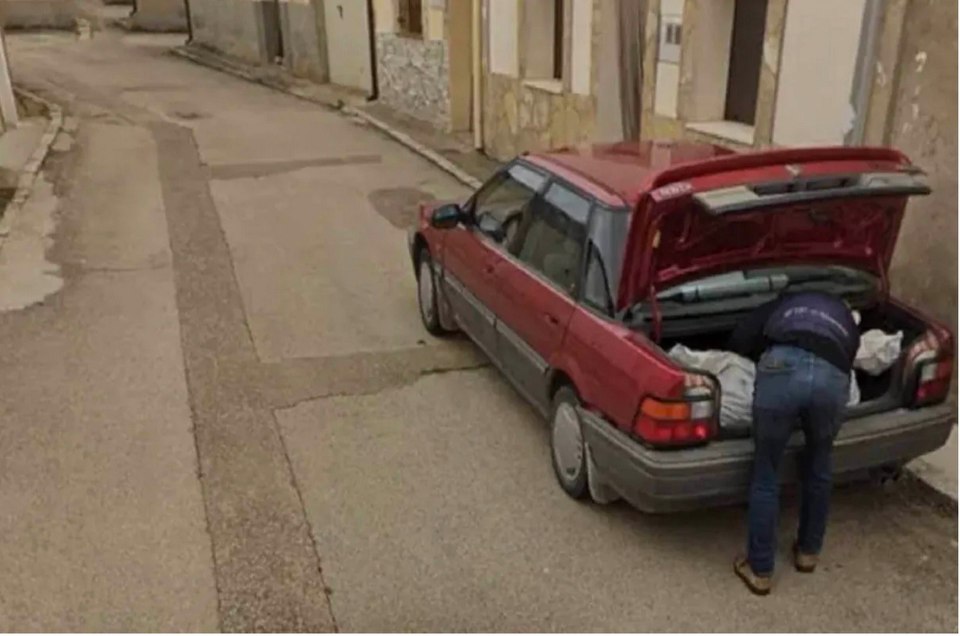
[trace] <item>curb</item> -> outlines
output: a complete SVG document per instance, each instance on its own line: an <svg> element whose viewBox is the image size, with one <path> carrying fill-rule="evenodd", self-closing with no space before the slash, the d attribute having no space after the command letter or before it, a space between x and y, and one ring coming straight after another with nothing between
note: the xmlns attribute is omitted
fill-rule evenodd
<svg viewBox="0 0 960 636"><path fill-rule="evenodd" d="M952 501L955 507L957 503L957 489L956 460L958 430L955 422L949 435L943 445L931 452L909 461L904 467L904 471L923 483L933 491L937 492L945 500Z"/></svg>
<svg viewBox="0 0 960 636"><path fill-rule="evenodd" d="M958 513L958 502L955 497L934 485L919 474L909 468L905 468L904 473L899 480L907 488L911 488L915 500L932 506L955 518Z"/></svg>
<svg viewBox="0 0 960 636"><path fill-rule="evenodd" d="M170 50L173 54L198 64L254 82L295 97L336 110L343 114L360 119L377 129L455 178L463 184L475 190L482 185L481 181L472 176L452 162L427 146L416 141L408 135L361 109L345 104L339 99L324 100L315 96L285 85L271 77L258 75L241 66L224 61L215 57L199 54L187 47L177 47Z"/></svg>
<svg viewBox="0 0 960 636"><path fill-rule="evenodd" d="M943 484L943 480L940 476L941 470L921 457L913 460L904 467L904 472L908 473L911 477L922 483L942 500L952 502L953 506L957 506L958 500L956 494Z"/></svg>
<svg viewBox="0 0 960 636"><path fill-rule="evenodd" d="M17 216L31 195L35 181L49 152L51 145L63 126L63 116L62 109L57 105L37 95L19 87L14 87L14 92L21 98L41 103L46 109L49 119L47 126L38 144L30 158L20 172L16 190L12 198L0 213L0 248L9 234Z"/></svg>
<svg viewBox="0 0 960 636"><path fill-rule="evenodd" d="M327 100L286 85L280 79L270 76L267 72L257 73L252 70L250 66L233 62L213 53L204 54L187 45L171 48L170 53L176 56L206 67L235 76L253 83L259 84L306 101L336 110L340 109L343 101L332 97Z"/></svg>
<svg viewBox="0 0 960 636"><path fill-rule="evenodd" d="M365 111L349 106L343 106L339 110L345 114L359 118L381 131L446 172L464 184L474 189L478 188L482 185L481 181L470 175L450 161L435 151L413 139L408 135L376 118Z"/></svg>

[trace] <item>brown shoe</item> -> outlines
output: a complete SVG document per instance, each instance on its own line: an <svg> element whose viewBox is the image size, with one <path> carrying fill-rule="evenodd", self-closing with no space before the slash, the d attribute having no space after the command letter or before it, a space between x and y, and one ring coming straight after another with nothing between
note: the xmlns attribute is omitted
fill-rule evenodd
<svg viewBox="0 0 960 636"><path fill-rule="evenodd" d="M759 596L764 596L770 593L772 586L772 577L768 576L760 576L754 573L746 558L741 555L734 560L734 570L737 575L744 583L750 591Z"/></svg>
<svg viewBox="0 0 960 636"><path fill-rule="evenodd" d="M800 551L798 545L794 543L793 548L793 552L795 569L799 572L806 573L813 573L815 570L818 563L818 555L810 554L806 554Z"/></svg>

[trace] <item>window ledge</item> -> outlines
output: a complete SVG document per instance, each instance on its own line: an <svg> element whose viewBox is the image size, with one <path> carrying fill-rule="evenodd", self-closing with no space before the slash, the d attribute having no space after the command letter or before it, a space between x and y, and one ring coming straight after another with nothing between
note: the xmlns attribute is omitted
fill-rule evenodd
<svg viewBox="0 0 960 636"><path fill-rule="evenodd" d="M754 127L739 122L729 121L713 121L709 122L688 122L685 126L686 129L745 145L752 146L754 142Z"/></svg>
<svg viewBox="0 0 960 636"><path fill-rule="evenodd" d="M557 79L523 79L523 85L530 88L556 94L563 94L563 84L561 80Z"/></svg>

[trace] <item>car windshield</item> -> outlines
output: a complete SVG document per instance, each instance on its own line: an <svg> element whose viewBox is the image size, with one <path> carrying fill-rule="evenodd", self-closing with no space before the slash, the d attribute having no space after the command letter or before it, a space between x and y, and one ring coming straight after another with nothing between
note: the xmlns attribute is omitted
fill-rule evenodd
<svg viewBox="0 0 960 636"><path fill-rule="evenodd" d="M755 295L778 294L784 291L802 291L819 290L842 296L857 296L875 291L878 286L877 278L865 272L842 266L823 266L804 265L740 270L707 277L665 289L657 294L658 301L681 304L700 303Z"/></svg>

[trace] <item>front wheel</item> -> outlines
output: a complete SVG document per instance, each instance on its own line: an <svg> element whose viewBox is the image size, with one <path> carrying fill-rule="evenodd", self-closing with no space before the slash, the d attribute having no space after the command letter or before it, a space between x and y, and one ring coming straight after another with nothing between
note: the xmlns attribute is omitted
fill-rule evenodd
<svg viewBox="0 0 960 636"><path fill-rule="evenodd" d="M430 254L426 248L422 248L419 254L417 278L418 286L418 303L420 315L423 323L428 332L434 335L442 335L446 332L441 324L439 314L439 307L436 284L436 279Z"/></svg>
<svg viewBox="0 0 960 636"><path fill-rule="evenodd" d="M571 387L561 387L554 396L551 423L551 447L552 463L557 480L563 490L573 499L584 499L589 491L586 453L581 424L577 408L580 404L576 393Z"/></svg>

